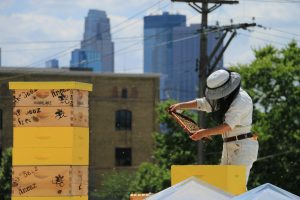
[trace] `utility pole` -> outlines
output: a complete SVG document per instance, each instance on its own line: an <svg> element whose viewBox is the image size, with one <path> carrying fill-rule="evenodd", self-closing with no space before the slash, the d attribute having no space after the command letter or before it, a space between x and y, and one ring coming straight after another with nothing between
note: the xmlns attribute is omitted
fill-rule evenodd
<svg viewBox="0 0 300 200"><path fill-rule="evenodd" d="M198 87L198 97L200 98L204 96L206 80L207 66L207 36L205 32L201 30L200 37L200 49L199 53L200 63L198 73L199 86ZM208 5L207 1L202 3L202 7L201 20L202 18L201 25L202 30L206 30L208 22L208 15L209 11L208 9ZM201 140L197 142L197 163L200 164L204 164L205 157L204 156L204 144ZM201 128L206 128L206 121L205 114L202 110L201 112L199 112L198 122Z"/></svg>
<svg viewBox="0 0 300 200"><path fill-rule="evenodd" d="M208 14L213 11L219 7L223 4L237 4L238 2L239 1L223 0L170 0L173 2L184 2L186 3L200 13L201 13L201 17L200 40L200 54L199 56L200 60L200 64L198 72L199 82L198 96L199 98L204 97L204 96L206 81L208 63L207 48L207 37L206 32L208 25ZM197 163L199 164L203 164L204 162L204 146L203 141L198 141L197 150ZM203 112L199 112L198 122L201 128L206 128L206 124L205 113ZM200 3L203 5L201 6L200 6L196 3ZM209 4L214 4L213 6L209 7Z"/></svg>

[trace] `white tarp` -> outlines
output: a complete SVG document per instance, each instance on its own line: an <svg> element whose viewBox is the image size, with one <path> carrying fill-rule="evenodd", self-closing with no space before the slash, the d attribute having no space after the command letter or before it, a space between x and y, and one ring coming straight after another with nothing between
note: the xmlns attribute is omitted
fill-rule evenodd
<svg viewBox="0 0 300 200"><path fill-rule="evenodd" d="M268 183L263 185L262 185L247 192L238 196L235 197L231 200L300 200L300 197L293 194L280 188Z"/></svg>
<svg viewBox="0 0 300 200"><path fill-rule="evenodd" d="M149 197L145 199L147 200L230 200L233 196L230 194L218 188L198 179L194 177L191 177L187 179L158 193L154 194Z"/></svg>

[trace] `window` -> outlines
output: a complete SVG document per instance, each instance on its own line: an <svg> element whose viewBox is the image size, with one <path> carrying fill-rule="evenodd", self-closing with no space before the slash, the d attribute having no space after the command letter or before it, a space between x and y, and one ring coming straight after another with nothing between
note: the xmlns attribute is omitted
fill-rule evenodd
<svg viewBox="0 0 300 200"><path fill-rule="evenodd" d="M115 165L118 166L130 166L132 165L132 161L131 148L116 148L115 151Z"/></svg>
<svg viewBox="0 0 300 200"><path fill-rule="evenodd" d="M127 89L123 88L122 91L122 96L121 94L122 98L127 98L128 96L128 94Z"/></svg>
<svg viewBox="0 0 300 200"><path fill-rule="evenodd" d="M115 117L115 124L116 130L131 130L132 119L132 115L131 111L127 110L118 110L117 112L116 110Z"/></svg>

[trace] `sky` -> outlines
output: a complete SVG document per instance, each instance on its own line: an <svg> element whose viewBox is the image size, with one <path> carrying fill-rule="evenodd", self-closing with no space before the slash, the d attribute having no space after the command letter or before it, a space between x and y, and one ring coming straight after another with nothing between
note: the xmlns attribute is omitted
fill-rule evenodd
<svg viewBox="0 0 300 200"><path fill-rule="evenodd" d="M105 10L110 20L112 38L115 45L115 72L122 73L143 73L143 17L149 15L159 15L163 12L187 15L187 25L201 23L201 15L185 3L162 0L68 0L0 0L0 47L2 51L2 66L19 67L44 67L47 60L55 58L59 60L61 67L69 67L71 51L80 47L80 41L83 37L84 27L84 19L87 15L89 9ZM224 63L225 67L232 65L249 63L254 59L253 50L271 44L278 48L284 48L293 38L300 46L300 0L240 0L238 5L223 5L208 15L209 25L215 25L218 20L220 26L240 23L250 23L254 22L263 26L238 31L237 35L230 44L224 55Z"/></svg>

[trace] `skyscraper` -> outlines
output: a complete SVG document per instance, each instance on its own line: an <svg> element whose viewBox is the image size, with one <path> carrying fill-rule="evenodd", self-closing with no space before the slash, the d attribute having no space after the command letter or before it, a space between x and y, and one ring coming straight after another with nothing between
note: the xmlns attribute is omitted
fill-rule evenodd
<svg viewBox="0 0 300 200"><path fill-rule="evenodd" d="M161 15L145 16L144 19L144 72L146 73L153 72L161 74L160 83L160 98L163 99L169 98L168 92L171 87L170 82L169 76L172 69L173 63L173 44L172 40L173 36L173 28L180 26L184 27L186 23L186 17L183 15L171 15L167 12L165 12Z"/></svg>
<svg viewBox="0 0 300 200"><path fill-rule="evenodd" d="M110 28L110 22L106 15L105 11L90 9L88 15L85 19L85 30L83 39L81 43L81 48L77 49L72 52L72 57L70 63L71 67L84 67L91 68L97 72L114 72L114 45L111 39Z"/></svg>
<svg viewBox="0 0 300 200"><path fill-rule="evenodd" d="M190 100L198 96L199 82L199 62L197 63L199 56L200 52L200 38L198 30L200 29L200 24L194 24L184 27L175 27L173 30L173 39L174 43L173 48L173 68L170 74L171 83L172 87L170 91L169 91L171 98L181 101L185 101ZM212 32L207 35L207 42L208 40L207 51L208 55L211 54L218 41L219 36L219 32ZM223 67L223 60L221 59L216 68L217 69ZM213 57L213 61L216 59ZM217 51L220 52L220 50Z"/></svg>
<svg viewBox="0 0 300 200"><path fill-rule="evenodd" d="M196 68L197 64L196 63L199 57L199 48L200 44L199 37L200 37L198 31L201 25L196 25L186 26L186 16L177 14L175 16L165 12L161 15L149 16L144 17L144 72L147 73L153 72L161 74L160 85L160 98L163 100L170 98L180 101L190 100L198 96L198 87L199 83L198 76L198 72ZM213 49L217 42L216 37L219 34L213 33L208 33L208 53L212 52ZM218 67L222 66L222 60L218 66Z"/></svg>
<svg viewBox="0 0 300 200"><path fill-rule="evenodd" d="M77 67L84 68L86 64L86 62L87 60L85 51L80 49L76 49L72 51L71 56L72 60L71 58L70 65L72 67Z"/></svg>
<svg viewBox="0 0 300 200"><path fill-rule="evenodd" d="M46 61L45 65L46 63L46 68L59 68L59 61L56 59L53 59Z"/></svg>

